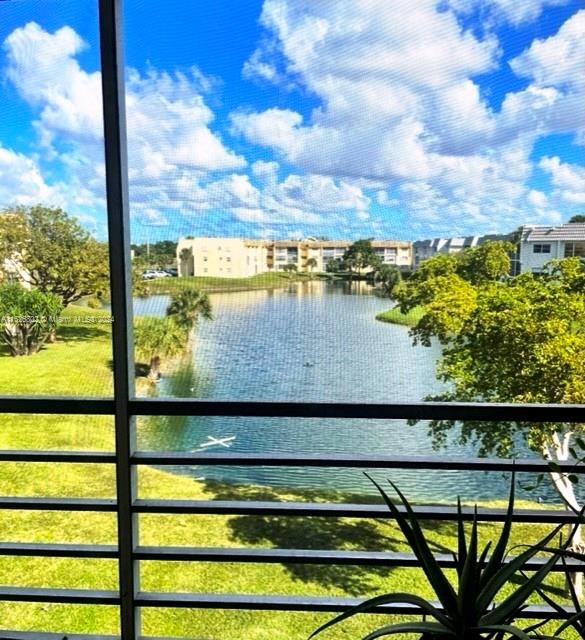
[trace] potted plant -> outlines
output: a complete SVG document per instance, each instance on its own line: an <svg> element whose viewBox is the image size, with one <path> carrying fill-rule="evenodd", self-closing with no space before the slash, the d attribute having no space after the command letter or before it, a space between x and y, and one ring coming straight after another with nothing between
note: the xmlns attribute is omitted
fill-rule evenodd
<svg viewBox="0 0 585 640"><path fill-rule="evenodd" d="M491 541L480 553L478 549L477 510L474 515L468 540L464 526L464 518L459 499L457 525L458 550L453 555L456 567L457 585L453 585L433 555L410 503L394 484L390 482L405 510L400 510L378 483L368 476L380 493L412 549L442 608L440 608L420 596L406 593L391 593L371 598L339 615L314 631L310 638L356 614L366 612L385 604L405 603L418 607L421 613L432 619L386 625L370 633L363 640L370 640L395 634L419 634L420 640L465 640L500 639L514 637L526 640L536 637L530 635L540 624L522 630L515 622L520 612L525 608L527 599L536 591L542 595L541 584L561 556L562 549L554 550L547 546L561 529L560 525L534 545L526 546L525 550L511 559L506 554L511 530L514 504L514 478L513 474L506 517L499 537L490 556ZM498 594L533 556L540 551L547 551L549 556L545 563L510 594L497 601Z"/></svg>

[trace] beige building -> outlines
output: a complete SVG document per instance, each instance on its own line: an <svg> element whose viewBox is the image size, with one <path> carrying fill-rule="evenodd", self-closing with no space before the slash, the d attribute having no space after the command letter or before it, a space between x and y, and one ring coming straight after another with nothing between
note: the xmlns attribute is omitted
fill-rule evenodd
<svg viewBox="0 0 585 640"><path fill-rule="evenodd" d="M236 238L215 238L199 237L195 238L180 238L177 247L177 257L178 271L180 276L241 277L247 277L268 271L267 264L268 247L265 241Z"/></svg>
<svg viewBox="0 0 585 640"><path fill-rule="evenodd" d="M179 240L177 248L177 263L180 276L248 277L261 273L282 270L285 265L294 264L298 271L325 272L329 262L342 258L345 252L351 245L352 241L322 241L314 239L275 241L252 240L237 238L207 238L203 237L191 238L186 237ZM373 240L371 244L383 263L395 265L404 270L410 269L412 262L412 243L406 241L380 240Z"/></svg>

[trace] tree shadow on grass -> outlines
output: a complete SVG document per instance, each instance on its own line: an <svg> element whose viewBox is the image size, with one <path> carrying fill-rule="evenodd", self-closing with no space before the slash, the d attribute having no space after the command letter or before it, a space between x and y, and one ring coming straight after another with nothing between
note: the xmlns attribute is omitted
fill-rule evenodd
<svg viewBox="0 0 585 640"><path fill-rule="evenodd" d="M329 550L404 551L406 541L389 518L370 519L287 516L238 516L228 519L231 538L237 543L246 545L288 549ZM389 577L394 567L384 566L285 564L285 568L294 579L318 584L323 587L338 588L351 595L358 596L379 589L379 579ZM287 500L299 500L307 502L321 501L331 497L331 492L327 492L286 490L276 491L266 487L227 485L207 480L206 487L214 493L217 500L281 501L285 494ZM450 550L437 543L430 542L431 549L436 552L446 552ZM433 529L443 523L425 522L425 528Z"/></svg>
<svg viewBox="0 0 585 640"><path fill-rule="evenodd" d="M287 548L337 550L352 548L385 548L385 550L397 550L399 542L382 535L376 526L372 523L361 521L346 521L328 518L282 517L268 516L264 517L238 516L228 521L232 539L248 545ZM316 583L324 587L340 588L350 595L363 595L378 585L380 578L389 577L393 567L382 566L287 564L283 565L292 578L305 582Z"/></svg>

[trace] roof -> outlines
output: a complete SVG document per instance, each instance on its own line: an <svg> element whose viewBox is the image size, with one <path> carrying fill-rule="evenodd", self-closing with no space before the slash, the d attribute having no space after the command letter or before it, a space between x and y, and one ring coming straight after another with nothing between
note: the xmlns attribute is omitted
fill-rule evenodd
<svg viewBox="0 0 585 640"><path fill-rule="evenodd" d="M585 241L585 223L568 223L555 226L527 226L523 227L523 234L522 238L524 242L561 241Z"/></svg>

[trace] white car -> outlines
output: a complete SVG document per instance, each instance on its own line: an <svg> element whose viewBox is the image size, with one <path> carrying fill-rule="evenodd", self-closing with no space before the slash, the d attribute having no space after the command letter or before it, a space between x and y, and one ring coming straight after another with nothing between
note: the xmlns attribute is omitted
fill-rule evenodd
<svg viewBox="0 0 585 640"><path fill-rule="evenodd" d="M162 270L150 269L142 272L142 279L147 279L147 280L165 277L171 277L170 274Z"/></svg>

